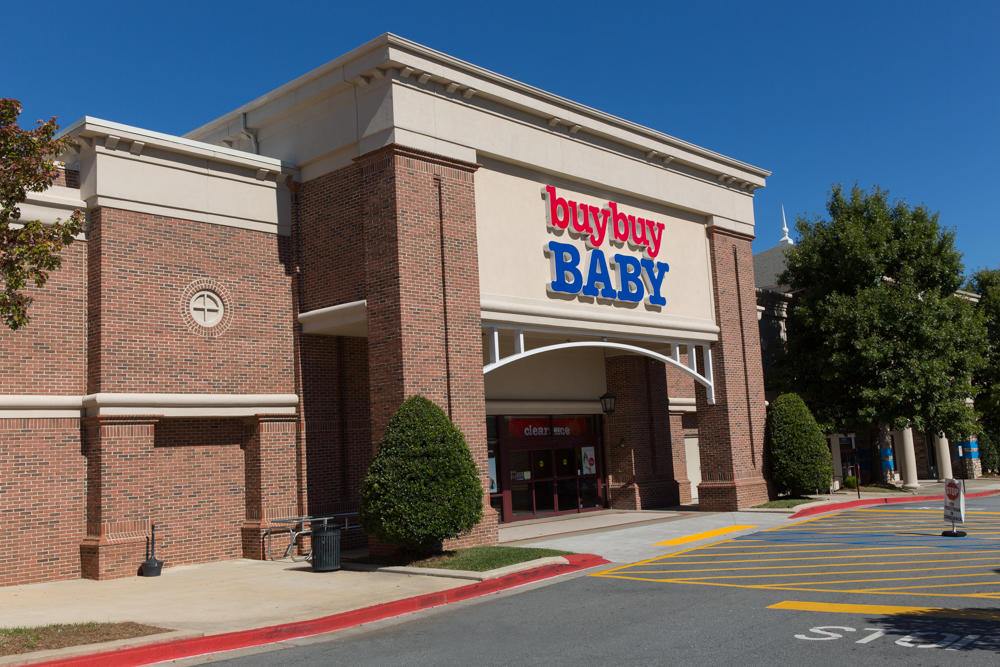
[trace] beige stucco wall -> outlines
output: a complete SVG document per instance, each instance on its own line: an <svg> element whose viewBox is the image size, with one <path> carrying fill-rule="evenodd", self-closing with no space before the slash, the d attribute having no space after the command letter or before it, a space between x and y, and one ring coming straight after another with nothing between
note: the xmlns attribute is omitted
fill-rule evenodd
<svg viewBox="0 0 1000 667"><path fill-rule="evenodd" d="M563 320L586 319L591 329L624 334L656 332L671 329L676 336L685 332L702 337L714 327L710 271L704 222L700 216L497 161L486 159L476 175L476 206L479 253L480 287L486 311L492 303L516 304L523 312L544 313ZM654 220L665 225L661 247L655 261L668 263L670 268L664 280L661 293L668 303L659 309L646 303L628 304L548 293L553 261L544 253L549 240L575 245L581 252L581 268L586 274L588 251L584 239L575 239L565 232L557 234L546 224L549 203L541 195L546 184L556 188L558 196L603 208L612 200L627 214ZM600 246L609 260L616 252L639 258L645 257L642 251L615 247L607 240ZM488 319L503 321L501 316L493 312Z"/></svg>
<svg viewBox="0 0 1000 667"><path fill-rule="evenodd" d="M570 349L551 352L510 363L485 375L486 400L501 400L506 399L552 401L597 401L606 390L605 366L602 351L598 349Z"/></svg>
<svg viewBox="0 0 1000 667"><path fill-rule="evenodd" d="M79 144L74 160L80 172L79 198L89 207L108 207L267 232L285 234L290 233L291 201L286 181L294 176L294 171L283 166L279 160L254 155L92 118L85 118L69 128Z"/></svg>

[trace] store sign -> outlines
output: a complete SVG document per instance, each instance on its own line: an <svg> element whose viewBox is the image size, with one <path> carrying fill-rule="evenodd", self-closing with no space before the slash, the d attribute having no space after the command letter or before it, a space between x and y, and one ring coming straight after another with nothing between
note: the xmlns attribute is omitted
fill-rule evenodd
<svg viewBox="0 0 1000 667"><path fill-rule="evenodd" d="M522 437L571 436L581 436L586 434L587 422L585 417L556 417L551 419L544 417L542 418L510 418L508 422L508 429L511 436Z"/></svg>
<svg viewBox="0 0 1000 667"><path fill-rule="evenodd" d="M545 251L550 260L552 276L548 288L549 293L574 295L628 303L646 302L650 306L662 308L666 303L661 290L670 265L656 259L661 253L665 224L637 216L621 209L616 202L610 201L602 208L577 202L560 196L554 187L546 186L543 191L548 231L556 235L568 234L570 238L584 240L587 249L586 258L575 244L551 240L546 243ZM613 250L626 247L637 252L639 256Z"/></svg>

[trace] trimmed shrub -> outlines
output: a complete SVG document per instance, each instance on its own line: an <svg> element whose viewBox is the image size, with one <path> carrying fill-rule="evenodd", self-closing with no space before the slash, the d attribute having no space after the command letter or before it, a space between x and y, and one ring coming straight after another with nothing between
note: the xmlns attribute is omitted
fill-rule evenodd
<svg viewBox="0 0 1000 667"><path fill-rule="evenodd" d="M482 488L477 469L463 435L438 406L422 396L416 395L405 400L389 422L379 448L362 484L361 494L360 521L365 531L381 540L412 551L430 552L440 549L441 540L453 537L474 527L482 517Z"/></svg>
<svg viewBox="0 0 1000 667"><path fill-rule="evenodd" d="M985 430L978 438L980 456L983 469L984 472L996 472L1000 467L1000 447L994 433Z"/></svg>
<svg viewBox="0 0 1000 667"><path fill-rule="evenodd" d="M858 485L858 481L857 477L853 476L846 476L844 479L844 487L851 489L856 489Z"/></svg>
<svg viewBox="0 0 1000 667"><path fill-rule="evenodd" d="M795 394L782 394L771 403L766 422L766 442L769 449L771 466L771 478L778 492L799 495L828 490L832 481L832 458L828 444L812 414L801 398Z"/></svg>

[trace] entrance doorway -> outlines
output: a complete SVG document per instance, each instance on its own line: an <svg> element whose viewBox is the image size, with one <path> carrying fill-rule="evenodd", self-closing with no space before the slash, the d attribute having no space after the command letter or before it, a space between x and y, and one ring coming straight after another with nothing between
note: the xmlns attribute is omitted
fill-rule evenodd
<svg viewBox="0 0 1000 667"><path fill-rule="evenodd" d="M563 416L492 416L487 418L491 485L491 504L500 513L501 521L505 522L599 509L604 506L605 492L600 451L600 417L593 415L567 415Z"/></svg>

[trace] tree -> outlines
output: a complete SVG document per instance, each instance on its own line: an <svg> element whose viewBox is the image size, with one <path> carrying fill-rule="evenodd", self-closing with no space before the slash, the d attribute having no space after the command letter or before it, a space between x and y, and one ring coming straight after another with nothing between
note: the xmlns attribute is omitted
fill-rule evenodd
<svg viewBox="0 0 1000 667"><path fill-rule="evenodd" d="M474 527L481 520L483 491L477 469L462 433L436 404L416 394L405 400L389 422L375 457L364 479L361 491L360 521L365 531L381 540L415 551L430 551L438 549L442 540L453 537Z"/></svg>
<svg viewBox="0 0 1000 667"><path fill-rule="evenodd" d="M797 394L781 394L770 404L767 418L765 440L770 455L771 479L778 491L797 495L828 490L832 481L832 463L830 450L819 426L803 400Z"/></svg>
<svg viewBox="0 0 1000 667"><path fill-rule="evenodd" d="M780 280L791 287L796 298L789 315L787 353L780 363L780 385L798 390L821 422L844 431L878 425L880 446L888 446L890 430L909 427L934 432L943 431L958 440L978 431L974 412L965 402L976 394L971 379L980 368L985 347L985 329L970 300L955 295L963 281L961 255L954 247L954 232L940 228L937 216L922 206L911 207L900 201L890 204L887 192L876 187L870 194L854 186L846 196L841 186L834 186L827 207L830 219L798 220L799 244L786 252L787 267Z"/></svg>
<svg viewBox="0 0 1000 667"><path fill-rule="evenodd" d="M75 211L67 220L45 225L37 221L21 220L18 205L24 201L28 191L40 192L50 188L59 172L53 159L71 146L72 138L54 138L57 127L54 117L45 122L39 121L34 130L23 130L16 123L22 107L15 99L0 99L0 286L0 317L10 329L16 330L29 323L28 308L33 300L25 291L31 281L39 288L46 283L49 273L61 265L60 251L82 230L83 218L80 211Z"/></svg>
<svg viewBox="0 0 1000 667"><path fill-rule="evenodd" d="M970 289L981 296L976 308L983 316L986 328L988 341L984 365L975 376L975 382L981 392L976 398L976 407L982 414L981 420L984 432L980 442L980 452L984 468L993 469L1000 467L1000 463L997 449L1000 442L1000 269L983 269L975 273L970 282Z"/></svg>

